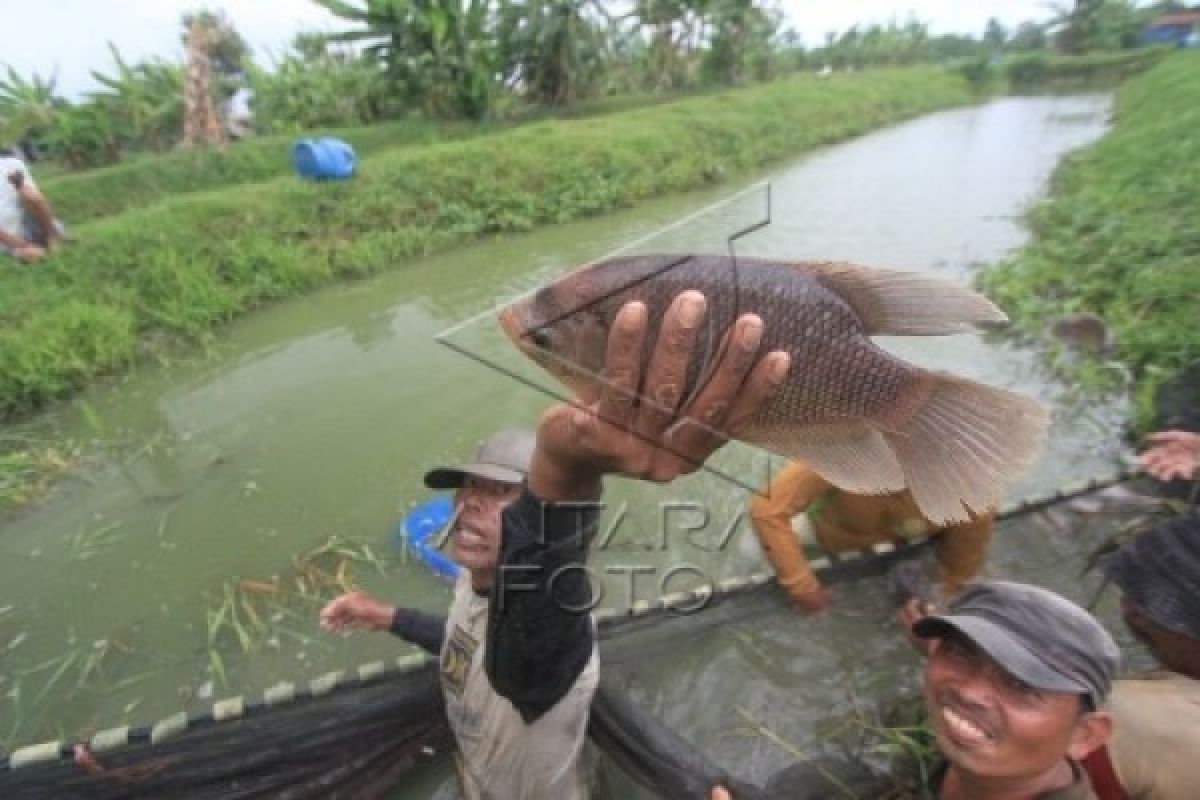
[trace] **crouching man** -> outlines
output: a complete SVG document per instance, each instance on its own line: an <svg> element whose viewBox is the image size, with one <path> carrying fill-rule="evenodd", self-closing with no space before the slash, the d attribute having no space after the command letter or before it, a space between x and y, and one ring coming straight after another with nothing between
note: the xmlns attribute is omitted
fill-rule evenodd
<svg viewBox="0 0 1200 800"><path fill-rule="evenodd" d="M62 228L55 218L48 201L38 189L24 162L7 151L0 150L0 253L8 253L26 264L38 261L61 242Z"/></svg>

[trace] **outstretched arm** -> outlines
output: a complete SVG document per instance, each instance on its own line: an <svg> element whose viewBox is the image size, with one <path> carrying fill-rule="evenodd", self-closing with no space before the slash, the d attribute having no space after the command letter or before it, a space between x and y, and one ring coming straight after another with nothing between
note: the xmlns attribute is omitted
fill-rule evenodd
<svg viewBox="0 0 1200 800"><path fill-rule="evenodd" d="M612 473L661 483L698 469L708 457L744 427L786 377L789 361L785 351L760 356L762 320L750 314L739 319L726 337L727 357L702 391L685 408L682 404L685 375L705 312L705 300L699 292L681 292L666 313L648 365L641 365L648 312L642 303L629 303L619 312L610 333L602 387L596 395L551 407L540 423L526 493L505 511L500 562L489 605L486 671L494 689L513 703L528 723L536 719L566 694L589 659L595 635L588 615L592 598L583 565L598 516L602 476Z"/></svg>
<svg viewBox="0 0 1200 800"><path fill-rule="evenodd" d="M323 629L333 632L341 632L356 629L380 632L387 631L420 647L428 653L439 654L444 636L446 620L445 616L390 605L382 602L363 592L356 591L341 595L326 605L320 613L320 623Z"/></svg>

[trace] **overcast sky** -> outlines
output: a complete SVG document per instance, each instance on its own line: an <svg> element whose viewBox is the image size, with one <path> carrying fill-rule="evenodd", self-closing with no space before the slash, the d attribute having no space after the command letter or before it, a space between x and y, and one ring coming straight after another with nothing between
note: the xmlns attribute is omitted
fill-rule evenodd
<svg viewBox="0 0 1200 800"><path fill-rule="evenodd" d="M310 0L89 0L0 0L4 31L0 52L0 63L10 64L25 76L35 71L45 76L57 74L60 91L70 96L94 87L89 70L109 71L111 61L105 42L114 42L129 62L155 56L182 61L179 20L182 12L200 7L225 11L255 50L256 57L265 62L267 54L280 52L295 32L302 30L340 30L343 24ZM781 0L789 25L800 32L809 46L821 43L826 31L843 30L856 23L905 18L911 14L931 25L935 33L956 32L980 34L991 15L1011 27L1026 19L1043 19L1050 15L1045 0Z"/></svg>

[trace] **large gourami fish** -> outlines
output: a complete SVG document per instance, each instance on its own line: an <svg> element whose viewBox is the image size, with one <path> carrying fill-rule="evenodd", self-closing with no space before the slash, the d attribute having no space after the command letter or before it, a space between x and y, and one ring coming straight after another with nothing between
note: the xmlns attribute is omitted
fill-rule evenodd
<svg viewBox="0 0 1200 800"><path fill-rule="evenodd" d="M501 311L501 325L519 348L575 391L593 390L601 378L609 329L619 308L635 299L647 304L649 324L644 364L666 308L680 292L692 288L705 294L708 312L688 369L683 397L691 397L717 367L721 338L739 315L753 311L765 321L761 353L783 348L792 355L785 383L738 438L803 462L841 489L865 495L911 490L921 511L933 522L950 523L991 508L1035 456L1049 418L1043 406L1026 397L949 374L923 369L885 352L868 337L875 335L942 335L972 330L975 326L1006 321L1006 315L982 295L931 275L866 268L846 263L777 261L712 255L675 254L619 257L583 266Z"/></svg>

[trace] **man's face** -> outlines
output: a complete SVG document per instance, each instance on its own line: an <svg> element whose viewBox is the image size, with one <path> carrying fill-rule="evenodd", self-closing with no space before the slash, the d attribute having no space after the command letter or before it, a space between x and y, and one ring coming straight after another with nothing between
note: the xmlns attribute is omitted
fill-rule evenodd
<svg viewBox="0 0 1200 800"><path fill-rule="evenodd" d="M1057 767L1065 758L1082 759L1094 746L1083 731L1080 695L1037 690L1008 673L966 637L952 636L937 641L925 671L925 699L940 751L954 767L981 778L1032 779Z"/></svg>
<svg viewBox="0 0 1200 800"><path fill-rule="evenodd" d="M463 486L456 492L455 499L456 518L451 532L454 560L477 577L486 577L488 584L498 562L501 535L501 512L520 495L520 485L496 481L468 475Z"/></svg>

